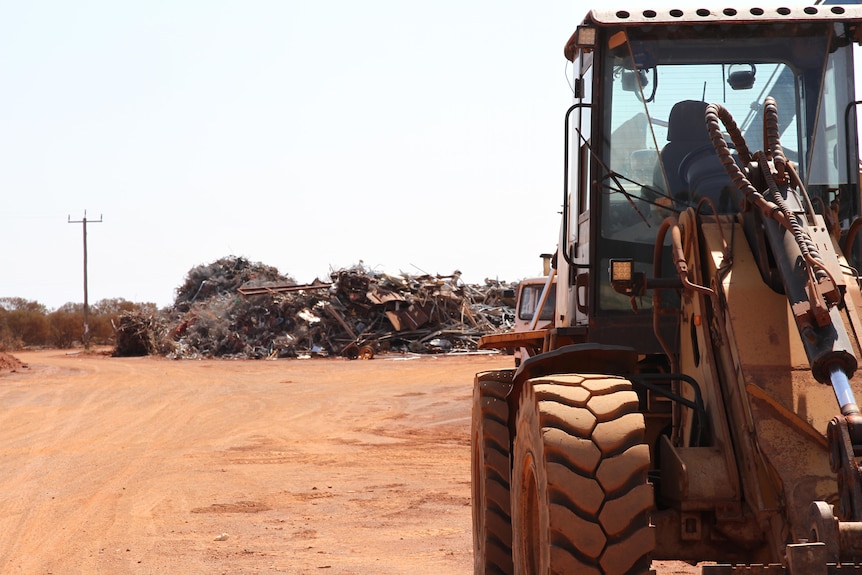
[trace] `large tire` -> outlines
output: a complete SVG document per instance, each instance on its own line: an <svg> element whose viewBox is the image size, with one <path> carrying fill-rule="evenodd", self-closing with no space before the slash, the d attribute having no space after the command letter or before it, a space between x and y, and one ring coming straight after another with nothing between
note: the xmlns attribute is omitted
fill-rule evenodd
<svg viewBox="0 0 862 575"><path fill-rule="evenodd" d="M646 480L651 457L645 439L643 415L638 412L638 399L627 379L596 375L560 375L531 379L523 387L517 421L512 478L513 552L516 572L522 575L576 574L581 575L630 575L648 573L651 565L650 555L655 546L655 536L649 522L649 513L654 504L652 487Z"/></svg>
<svg viewBox="0 0 862 575"><path fill-rule="evenodd" d="M511 575L513 571L511 544L510 487L510 441L507 422L509 413L506 397L512 386L513 370L482 372L475 377L472 414L471 465L473 525L474 575Z"/></svg>

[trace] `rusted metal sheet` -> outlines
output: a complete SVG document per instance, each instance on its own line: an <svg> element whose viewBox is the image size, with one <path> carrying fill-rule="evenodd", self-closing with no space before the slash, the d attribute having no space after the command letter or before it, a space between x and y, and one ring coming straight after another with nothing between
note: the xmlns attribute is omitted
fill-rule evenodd
<svg viewBox="0 0 862 575"><path fill-rule="evenodd" d="M237 291L243 295L248 296L303 291L327 289L333 285L330 283L314 282L310 284L303 284L299 285L293 284L279 284L255 286L240 287Z"/></svg>
<svg viewBox="0 0 862 575"><path fill-rule="evenodd" d="M480 339L478 345L478 349L501 349L523 347L535 347L541 349L547 332L544 330L534 330L530 331L508 332L483 335Z"/></svg>

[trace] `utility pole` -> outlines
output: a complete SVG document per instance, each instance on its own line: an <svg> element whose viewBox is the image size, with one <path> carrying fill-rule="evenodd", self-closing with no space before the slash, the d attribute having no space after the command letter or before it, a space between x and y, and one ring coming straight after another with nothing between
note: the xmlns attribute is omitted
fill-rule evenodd
<svg viewBox="0 0 862 575"><path fill-rule="evenodd" d="M88 270L87 241L87 226L88 222L85 209L83 220L72 221L70 216L68 216L68 223L77 224L82 224L83 234L83 267L84 289L83 320L84 324L83 343L85 350L89 350L89 342L90 334L89 327L88 282ZM101 214L99 220L90 220L89 223L102 223L102 218Z"/></svg>

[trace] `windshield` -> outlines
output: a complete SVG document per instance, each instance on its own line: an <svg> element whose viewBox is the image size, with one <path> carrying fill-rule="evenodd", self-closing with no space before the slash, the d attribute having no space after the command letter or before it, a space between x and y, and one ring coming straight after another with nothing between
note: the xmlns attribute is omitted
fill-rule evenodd
<svg viewBox="0 0 862 575"><path fill-rule="evenodd" d="M518 312L519 319L524 320L532 320L545 287L545 283L525 284L520 296ZM539 316L539 320L544 321L552 321L554 318L554 313L556 305L556 283L552 283L544 305Z"/></svg>
<svg viewBox="0 0 862 575"><path fill-rule="evenodd" d="M741 26L720 31L721 37L711 37L709 31L683 27L648 31L633 29L611 36L603 65L602 140L601 235L605 240L598 249L605 260L614 257L634 257L638 269L652 276L652 247L659 224L667 215L697 206L707 212L732 213L738 209L740 197L713 150L703 118L707 103L720 103L731 113L752 152L763 149L763 104L768 95L776 99L779 115L780 142L788 159L794 161L810 194L831 202L845 177L843 113L853 94L845 67L852 64L849 49L829 54L831 29L825 26L788 26L777 36L773 28L762 33ZM610 292L599 302L603 309L628 309L628 302ZM711 204L700 203L705 197Z"/></svg>

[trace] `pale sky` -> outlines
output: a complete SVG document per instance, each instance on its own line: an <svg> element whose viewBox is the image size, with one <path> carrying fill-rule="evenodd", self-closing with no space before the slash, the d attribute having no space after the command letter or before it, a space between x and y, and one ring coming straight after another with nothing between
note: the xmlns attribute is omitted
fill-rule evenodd
<svg viewBox="0 0 862 575"><path fill-rule="evenodd" d="M562 197L563 117L571 99L562 47L588 10L583 2L315 0L0 1L0 183L4 198L0 228L0 297L24 297L52 308L83 300L83 226L66 222L88 216L89 303L112 297L169 306L190 268L233 254L273 266L303 284L359 262L377 271L449 274L458 268L470 284L489 277L512 281L541 273L540 253L555 250Z"/></svg>
<svg viewBox="0 0 862 575"><path fill-rule="evenodd" d="M103 220L88 226L90 303L109 297L169 306L190 268L232 255L273 266L300 283L329 278L329 271L362 263L377 271L450 275L457 268L469 284L488 278L514 281L541 273L540 253L555 251L562 199L564 113L572 101L563 46L592 5L582 0L441 0L434 2L399 0L0 0L0 185L4 201L0 216L0 297L21 297L54 307L83 300L83 227L66 220ZM625 0L613 8L639 6L638 0Z"/></svg>

